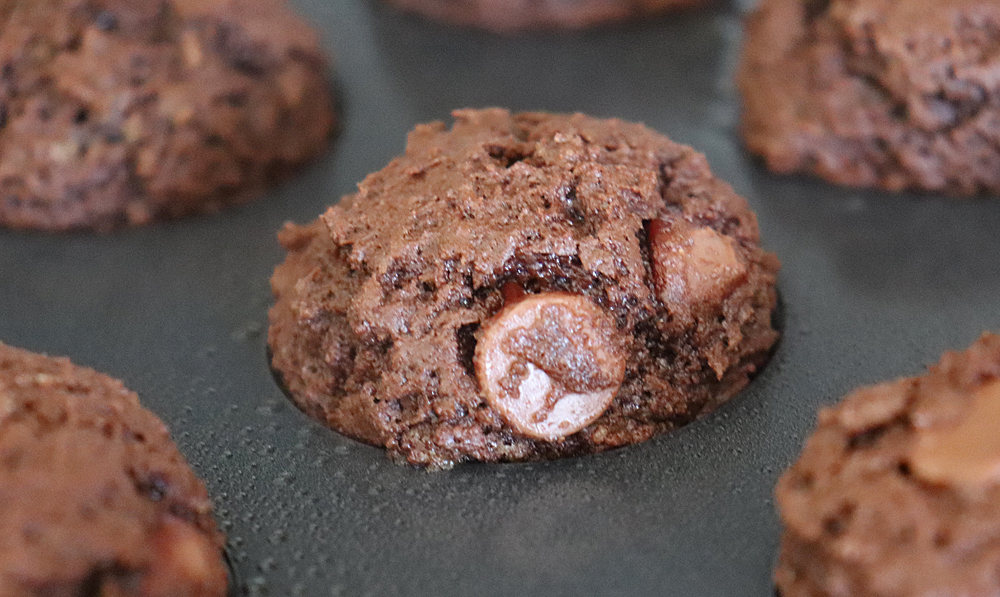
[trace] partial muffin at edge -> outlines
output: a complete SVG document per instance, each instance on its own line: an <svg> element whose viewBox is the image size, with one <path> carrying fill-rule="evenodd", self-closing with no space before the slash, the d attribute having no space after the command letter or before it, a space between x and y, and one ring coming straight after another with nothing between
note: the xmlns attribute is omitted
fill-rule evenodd
<svg viewBox="0 0 1000 597"><path fill-rule="evenodd" d="M337 123L325 59L314 31L282 0L35 0L0 4L0 226L37 230L107 229L208 212L260 195L267 187L326 150Z"/></svg>
<svg viewBox="0 0 1000 597"><path fill-rule="evenodd" d="M1000 335L985 334L964 352L949 352L924 375L858 389L837 405L820 411L818 427L807 442L799 458L782 477L775 493L785 529L775 578L782 597L928 597L944 595L996 595L1000 589L1000 555L994 538L1000 533L1000 442L995 430L1000 421Z"/></svg>
<svg viewBox="0 0 1000 597"><path fill-rule="evenodd" d="M475 27L499 33L514 33L528 30L551 29L578 29L654 17L673 11L706 4L708 0L472 0L382 0L398 9L420 15L433 20L460 26Z"/></svg>
<svg viewBox="0 0 1000 597"><path fill-rule="evenodd" d="M222 558L223 538L212 517L212 507L203 483L195 476L171 440L164 424L139 404L138 397L116 380L61 358L52 358L0 344L0 597L39 597L53 595L119 595L123 597L221 597L227 594L227 572Z"/></svg>
<svg viewBox="0 0 1000 597"><path fill-rule="evenodd" d="M827 0L763 0L748 19L738 82L743 102L741 132L749 151L762 156L769 169L780 173L805 172L838 184L898 190L908 189L966 195L1000 192L1000 63L995 32L1000 26L1000 4L990 0Z"/></svg>

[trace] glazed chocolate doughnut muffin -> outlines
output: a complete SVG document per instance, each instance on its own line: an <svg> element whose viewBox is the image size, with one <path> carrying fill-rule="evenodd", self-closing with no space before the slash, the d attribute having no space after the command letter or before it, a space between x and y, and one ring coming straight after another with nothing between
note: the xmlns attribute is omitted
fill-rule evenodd
<svg viewBox="0 0 1000 597"><path fill-rule="evenodd" d="M223 539L214 522L206 490L174 446L163 423L139 405L137 396L116 380L61 359L53 359L0 344L0 597L97 596L136 597L223 597L227 590L227 576L222 557Z"/></svg>
<svg viewBox="0 0 1000 597"><path fill-rule="evenodd" d="M105 230L118 226L212 211L258 194L268 185L325 149L336 122L324 62L315 33L281 0L0 0L0 225L53 231L82 228Z"/></svg>
<svg viewBox="0 0 1000 597"><path fill-rule="evenodd" d="M269 341L275 367L299 407L345 435L387 448L391 456L419 465L446 467L463 460L518 461L589 453L641 441L704 415L739 391L766 360L777 335L771 325L778 260L758 246L757 220L745 201L711 174L703 156L639 125L578 115L519 114L494 109L457 111L451 131L441 122L418 126L410 135L406 153L361 183L357 194L345 198L308 227L288 225L279 236L289 255L271 280L277 300L270 313Z"/></svg>
<svg viewBox="0 0 1000 597"><path fill-rule="evenodd" d="M986 334L963 353L948 353L926 374L857 390L837 406L820 411L818 428L808 441L798 461L784 474L777 487L777 502L786 528L775 579L783 597L893 597L984 596L1000 594L1000 550L995 539L1000 535L1000 390L1000 335Z"/></svg>
<svg viewBox="0 0 1000 597"><path fill-rule="evenodd" d="M780 173L810 172L835 183L898 190L906 188L962 195L1000 192L1000 53L996 52L1000 4L994 0L762 0L747 23L743 58L738 79L743 98L742 136L751 152L761 155L770 169Z"/></svg>
<svg viewBox="0 0 1000 597"><path fill-rule="evenodd" d="M389 4L406 11L422 15L430 19L458 25L476 27L500 33L510 33L523 30L554 28L575 29L628 20L652 17L669 11L705 4L706 0L438 0L384 0Z"/></svg>

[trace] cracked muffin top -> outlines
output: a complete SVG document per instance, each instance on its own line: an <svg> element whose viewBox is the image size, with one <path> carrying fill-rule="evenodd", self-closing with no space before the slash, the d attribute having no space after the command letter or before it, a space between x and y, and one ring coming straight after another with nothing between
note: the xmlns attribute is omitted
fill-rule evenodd
<svg viewBox="0 0 1000 597"><path fill-rule="evenodd" d="M271 311L270 344L274 365L299 407L345 434L388 448L390 454L416 464L446 466L464 460L525 460L591 452L639 441L705 414L744 386L778 336L771 326L777 259L759 248L757 222L746 202L710 173L703 156L640 125L576 115L515 114L495 109L457 111L451 130L441 122L418 126L410 135L406 154L364 180L358 190L306 227L288 225L279 238L290 254L271 280L278 300Z"/></svg>
<svg viewBox="0 0 1000 597"><path fill-rule="evenodd" d="M221 597L226 594L227 579L222 557L223 539L213 520L208 495L170 439L165 424L139 405L138 398L118 381L63 359L51 358L0 344L0 597L24 597L62 595L112 595L126 597Z"/></svg>
<svg viewBox="0 0 1000 597"><path fill-rule="evenodd" d="M84 228L105 230L124 225L211 211L249 197L325 149L336 122L323 57L315 33L281 0L7 0L0 2L0 225L18 228L61 230Z"/></svg>

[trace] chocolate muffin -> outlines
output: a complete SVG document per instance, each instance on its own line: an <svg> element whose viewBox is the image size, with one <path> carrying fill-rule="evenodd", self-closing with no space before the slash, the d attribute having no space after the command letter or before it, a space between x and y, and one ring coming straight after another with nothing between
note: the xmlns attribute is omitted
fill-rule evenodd
<svg viewBox="0 0 1000 597"><path fill-rule="evenodd" d="M762 0L747 22L744 52L738 78L743 100L742 134L749 150L763 157L770 169L779 173L808 172L838 184L877 187L890 190L913 189L964 195L1000 192L1000 55L995 51L1000 20L1000 3L992 0Z"/></svg>
<svg viewBox="0 0 1000 597"><path fill-rule="evenodd" d="M736 394L765 361L778 335L771 325L778 260L758 247L758 222L745 201L710 173L704 156L642 126L615 120L491 109L457 111L452 129L439 122L418 126L410 135L406 153L359 184L359 193L346 197L307 227L287 225L279 239L290 254L271 279L277 299L270 313L269 341L275 367L299 408L350 437L387 448L390 456L419 465L444 468L464 460L521 461L589 453L638 442L696 419Z"/></svg>
<svg viewBox="0 0 1000 597"><path fill-rule="evenodd" d="M948 353L922 377L908 378L860 389L836 406L820 411L818 428L808 441L798 461L782 477L777 488L778 506L786 528L775 578L782 597L882 597L983 596L1000 594L1000 553L995 538L1000 535L1000 407L1000 335L986 334L963 353Z"/></svg>
<svg viewBox="0 0 1000 597"><path fill-rule="evenodd" d="M509 33L532 29L577 29L610 23L651 17L671 11L704 4L705 0L437 0L384 0L389 4L402 10L418 14L434 20L457 25L477 27L499 33Z"/></svg>
<svg viewBox="0 0 1000 597"><path fill-rule="evenodd" d="M105 230L124 225L212 211L259 194L269 184L324 150L336 123L324 60L315 33L280 0L0 0L0 219L0 226L58 231L85 228Z"/></svg>
<svg viewBox="0 0 1000 597"><path fill-rule="evenodd" d="M213 520L205 487L194 475L170 439L163 423L139 405L137 396L116 380L64 360L50 358L0 344L0 595L7 597L89 596L152 597L221 597L227 593L227 576L222 557L223 539Z"/></svg>

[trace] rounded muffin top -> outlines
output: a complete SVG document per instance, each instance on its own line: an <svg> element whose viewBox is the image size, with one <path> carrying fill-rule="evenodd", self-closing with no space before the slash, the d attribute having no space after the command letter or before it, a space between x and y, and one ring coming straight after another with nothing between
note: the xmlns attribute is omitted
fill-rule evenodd
<svg viewBox="0 0 1000 597"><path fill-rule="evenodd" d="M964 352L949 352L923 376L883 383L855 391L838 405L820 411L818 427L795 464L782 476L775 494L786 529L782 558L775 575L783 595L985 595L995 593L998 555L994 539L1000 531L1000 445L995 429L1000 422L1000 335L986 334Z"/></svg>
<svg viewBox="0 0 1000 597"><path fill-rule="evenodd" d="M765 158L769 167L778 172L808 171L839 184L874 186L896 191L906 188L961 194L1000 192L1000 155L996 141L1000 127L995 82L999 66L996 31L1000 25L1000 4L992 0L763 0L748 19L742 61L738 76L744 104L742 132L749 149Z"/></svg>
<svg viewBox="0 0 1000 597"><path fill-rule="evenodd" d="M213 520L208 495L170 439L165 425L139 405L137 396L112 378L73 364L0 344L0 595L130 595L196 597L220 597L226 594L226 572L222 560L223 539Z"/></svg>
<svg viewBox="0 0 1000 597"><path fill-rule="evenodd" d="M639 125L578 115L519 114L493 109L457 111L451 130L441 123L418 126L410 135L406 153L360 183L358 193L345 198L309 227L288 226L280 237L291 255L272 280L279 301L272 312L271 345L275 364L300 406L345 433L384 446L416 462L464 459L522 459L546 453L593 450L636 441L695 417L703 408L729 397L719 381L765 351L777 336L770 328L776 258L759 250L756 219L743 199L711 175L703 156ZM476 348L496 321L509 315L522 294L548 303L548 312L561 309L567 322L590 309L558 299L563 294L583 297L602 314L577 317L601 339L610 325L617 348L570 351L578 357L594 358L604 386L579 389L582 396L617 395L601 417L569 441L513 423L510 409L488 405L498 396L481 376L487 370ZM625 360L623 375L607 358ZM580 413L577 422L594 418Z"/></svg>
<svg viewBox="0 0 1000 597"><path fill-rule="evenodd" d="M216 210L221 206L249 197L286 171L324 150L335 122L326 75L326 63L313 30L282 0L35 0L0 2L0 224L13 227L58 230L85 228L105 230L122 225Z"/></svg>
<svg viewBox="0 0 1000 597"><path fill-rule="evenodd" d="M454 315L456 307L475 307L492 312L490 300L476 300L475 289L497 288L504 280L520 281L532 291L566 288L584 293L621 318L620 325L635 325L634 307L651 305L656 290L649 266L648 222L660 217L712 228L743 246L755 247L759 240L756 219L744 200L711 175L702 155L640 125L616 120L598 120L581 115L517 114L495 109L458 111L451 131L442 123L420 125L409 136L406 153L360 183L359 190L321 216L332 241L343 248L348 266L363 276L353 304L359 319L370 323L370 332L379 337L429 333L436 317ZM583 276L573 279L544 277L546 266L576 270ZM464 316L470 324L486 313ZM408 312L405 318L392 316L402 309ZM408 329L421 321L425 329Z"/></svg>

